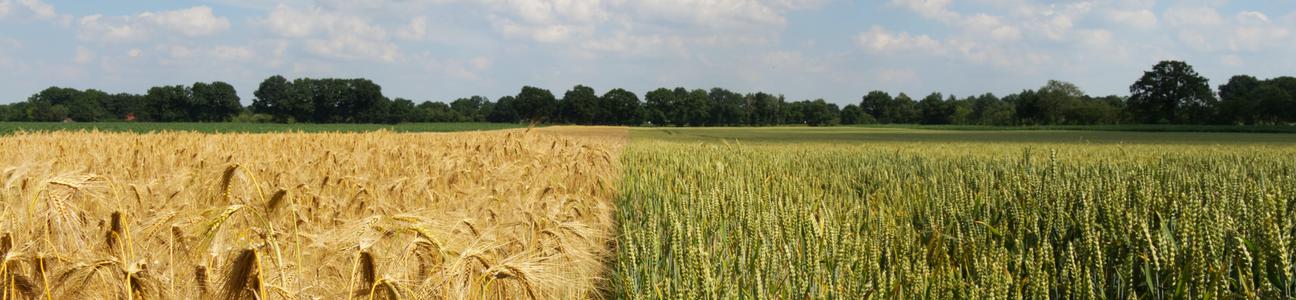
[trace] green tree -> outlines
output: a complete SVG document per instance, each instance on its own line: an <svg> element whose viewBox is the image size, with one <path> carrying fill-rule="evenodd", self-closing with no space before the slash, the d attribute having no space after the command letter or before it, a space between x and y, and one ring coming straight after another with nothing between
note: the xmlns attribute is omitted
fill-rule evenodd
<svg viewBox="0 0 1296 300"><path fill-rule="evenodd" d="M1137 121L1145 123L1201 123L1210 119L1211 111L1215 106L1216 99L1207 79L1201 76L1187 63L1180 61L1162 61L1148 71L1130 87L1131 95L1126 108Z"/></svg>
<svg viewBox="0 0 1296 300"><path fill-rule="evenodd" d="M1260 87L1262 82L1253 76L1239 75L1231 78L1226 84L1219 86L1220 109L1219 110L1219 120L1226 123L1254 124L1258 121L1259 115L1262 111L1259 101L1250 97L1253 91Z"/></svg>
<svg viewBox="0 0 1296 300"><path fill-rule="evenodd" d="M840 119L842 124L845 125L868 124L876 124L877 122L873 116L863 111L859 106L852 104L842 107Z"/></svg>
<svg viewBox="0 0 1296 300"><path fill-rule="evenodd" d="M524 86L516 98L513 106L523 120L532 123L543 123L555 114L557 107L557 102L553 94L549 90L528 86Z"/></svg>
<svg viewBox="0 0 1296 300"><path fill-rule="evenodd" d="M893 98L888 93L881 91L872 91L863 97L859 107L862 111L870 115L880 123L897 123L895 112L895 103Z"/></svg>
<svg viewBox="0 0 1296 300"><path fill-rule="evenodd" d="M298 87L282 76L276 75L265 79L254 93L255 98L251 106L253 113L270 114L275 122L309 121L314 114L314 104L308 95L307 86Z"/></svg>
<svg viewBox="0 0 1296 300"><path fill-rule="evenodd" d="M896 123L911 124L920 123L922 119L922 111L917 102L905 93L900 93L891 101L891 105L887 107L887 113L885 114L891 123Z"/></svg>
<svg viewBox="0 0 1296 300"><path fill-rule="evenodd" d="M672 118L677 125L700 126L708 124L710 117L710 105L707 91L700 89L689 90L682 88L678 88L673 91L677 101L675 106L674 115Z"/></svg>
<svg viewBox="0 0 1296 300"><path fill-rule="evenodd" d="M228 121L242 111L240 100L233 86L223 82L218 81L210 84L198 82L193 85L191 89L194 106L191 107L190 114L190 118L186 121L213 122L221 122Z"/></svg>
<svg viewBox="0 0 1296 300"><path fill-rule="evenodd" d="M677 102L675 93L669 89L663 88L659 88L649 92L645 96L645 102L644 119L653 125L660 126L665 126L673 122L670 118L674 117L670 114L674 111Z"/></svg>
<svg viewBox="0 0 1296 300"><path fill-rule="evenodd" d="M950 124L950 120L953 113L953 107L949 102L945 101L940 93L932 93L923 99L918 105L921 112L921 118L920 122L923 124Z"/></svg>
<svg viewBox="0 0 1296 300"><path fill-rule="evenodd" d="M720 126L745 124L746 120L744 105L745 101L743 96L725 89L716 87L710 90L708 95L711 113L708 124Z"/></svg>
<svg viewBox="0 0 1296 300"><path fill-rule="evenodd" d="M601 124L636 125L641 121L641 104L636 94L624 89L617 88L606 92L600 99L602 116L598 119Z"/></svg>
<svg viewBox="0 0 1296 300"><path fill-rule="evenodd" d="M1257 88L1246 96L1250 99L1254 99L1262 109L1257 118L1260 122L1268 124L1279 124L1289 120L1287 111L1290 105L1293 100L1291 95L1276 85L1266 84Z"/></svg>
<svg viewBox="0 0 1296 300"><path fill-rule="evenodd" d="M498 123L516 123L522 119L514 106L516 101L514 96L503 96L494 105L494 109L487 115L487 121Z"/></svg>
<svg viewBox="0 0 1296 300"><path fill-rule="evenodd" d="M802 107L802 116L805 123L810 126L825 126L838 124L840 121L839 117L840 111L835 105L827 103L824 99L817 99L813 101L805 101Z"/></svg>
<svg viewBox="0 0 1296 300"><path fill-rule="evenodd" d="M577 85L565 93L563 97L559 102L559 119L561 122L586 125L593 124L598 116L602 114L598 96L592 88L582 85Z"/></svg>
<svg viewBox="0 0 1296 300"><path fill-rule="evenodd" d="M785 100L780 96L776 96L762 92L758 92L747 97L750 104L748 105L750 112L748 113L750 125L755 125L759 126L766 125L775 125L784 123L784 115L783 111L785 104Z"/></svg>
<svg viewBox="0 0 1296 300"><path fill-rule="evenodd" d="M459 121L476 122L480 122L485 120L487 115L485 111L491 104L487 98L480 96L471 96L473 97L456 99L449 104L452 110L461 117Z"/></svg>
<svg viewBox="0 0 1296 300"><path fill-rule="evenodd" d="M161 86L150 88L145 97L150 109L150 114L157 122L181 122L190 120L190 111L193 104L190 88L182 85L173 85L171 86Z"/></svg>
<svg viewBox="0 0 1296 300"><path fill-rule="evenodd" d="M392 124L404 122L418 122L420 117L416 106L412 100L401 98L397 98L391 101L386 122Z"/></svg>

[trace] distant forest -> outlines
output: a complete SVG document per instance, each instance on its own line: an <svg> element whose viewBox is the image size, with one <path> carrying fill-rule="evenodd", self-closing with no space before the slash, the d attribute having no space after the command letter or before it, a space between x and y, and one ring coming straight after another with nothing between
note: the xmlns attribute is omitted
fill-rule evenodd
<svg viewBox="0 0 1296 300"><path fill-rule="evenodd" d="M475 122L682 126L761 126L791 124L817 126L867 124L1057 125L1138 124L1296 124L1296 77L1281 77L1263 80L1247 75L1235 76L1216 90L1186 62L1163 60L1130 86L1130 96L1089 96L1074 84L1051 80L1042 87L1000 97L989 93L961 98L936 92L917 99L903 93L895 95L880 91L867 92L858 103L842 106L822 100L789 101L780 95L761 92L744 94L720 88L711 89L659 88L640 96L623 89L613 89L600 95L592 88L579 84L558 97L546 89L526 86L517 94L493 100L478 95L445 103L385 97L379 85L367 79L287 79L281 76L268 77L256 88L251 106L243 107L234 87L223 82L153 87L143 95L50 87L21 102L0 106L0 121L54 122L63 121L88 122L118 121L165 122L396 123L409 122Z"/></svg>

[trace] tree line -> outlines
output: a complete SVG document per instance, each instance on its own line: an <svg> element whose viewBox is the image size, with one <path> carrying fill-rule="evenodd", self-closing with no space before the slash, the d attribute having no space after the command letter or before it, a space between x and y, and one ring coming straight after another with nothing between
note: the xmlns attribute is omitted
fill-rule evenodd
<svg viewBox="0 0 1296 300"><path fill-rule="evenodd" d="M516 94L494 100L480 96L456 99L448 103L385 97L379 85L367 79L327 79L268 77L256 88L251 106L243 107L233 86L220 82L154 87L142 95L51 87L29 97L26 101L0 106L0 121L71 121L226 122L396 123L405 122L515 122L605 125L704 126L757 126L800 124L812 126L870 124L1059 125L1128 124L1296 124L1296 77L1281 77L1263 80L1247 75L1234 76L1216 92L1190 65L1181 61L1165 61L1157 64L1130 87L1130 96L1089 96L1074 84L1052 80L1037 89L1030 89L1000 97L990 93L965 97L932 93L916 100L905 93L869 92L856 103L840 106L822 99L790 101L779 95L762 92L740 93L721 88L710 89L660 88L640 96L624 89L613 89L600 94L589 86L577 85L558 97L548 90L527 85Z"/></svg>

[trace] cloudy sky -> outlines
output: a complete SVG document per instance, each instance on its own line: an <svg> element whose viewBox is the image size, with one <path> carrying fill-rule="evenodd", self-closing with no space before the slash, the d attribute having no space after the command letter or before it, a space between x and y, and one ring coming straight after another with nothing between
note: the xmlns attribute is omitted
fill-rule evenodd
<svg viewBox="0 0 1296 300"><path fill-rule="evenodd" d="M854 103L870 89L924 95L935 90L960 96L991 91L1000 95L1040 86L1049 79L1070 80L1094 95L1127 94L1129 84L1160 59L1185 59L1217 86L1235 74L1250 74L1265 78L1296 73L1296 0L1081 1L973 0L475 0L301 0L291 1L233 0L190 1L154 0L102 1L0 0L0 104L21 100L47 86L63 86L142 94L149 86L221 80L235 85L246 104L259 81L275 73L290 77L365 77L379 82L388 96L441 101L472 95L498 96L515 93L524 84L561 92L576 84L591 85L600 92L619 86L641 93L660 86L697 88L724 87L741 92L770 91L795 100L820 98L839 103Z"/></svg>

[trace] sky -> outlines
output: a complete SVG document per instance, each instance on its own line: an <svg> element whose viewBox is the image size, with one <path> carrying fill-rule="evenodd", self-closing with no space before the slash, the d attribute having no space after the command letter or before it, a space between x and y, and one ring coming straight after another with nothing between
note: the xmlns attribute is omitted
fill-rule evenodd
<svg viewBox="0 0 1296 300"><path fill-rule="evenodd" d="M576 84L589 85L599 92L622 87L640 94L659 87L724 88L740 92L762 91L785 95L789 100L822 99L841 104L856 103L871 89L920 96L935 92L964 96L989 92L1002 95L1040 87L1051 79L1073 82L1092 95L1126 95L1130 84L1160 60L1185 60L1216 86L1240 73L1266 78L1296 74L1296 0L1085 1L971 0L481 0L220 0L198 1L154 0L106 1L0 0L0 104L21 101L49 85L142 94L151 86L223 81L235 85L245 105L252 102L252 93L265 77L368 78L382 85L388 98L442 101L479 94L492 98L517 93L524 84L550 89L558 96Z"/></svg>

